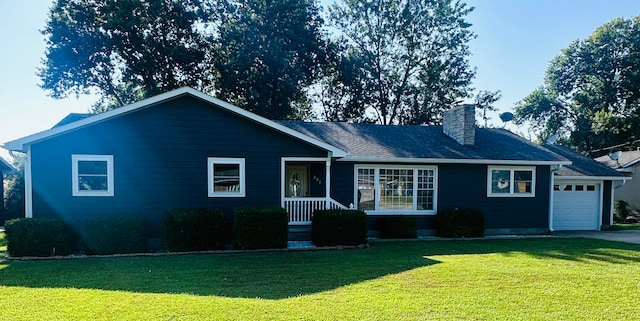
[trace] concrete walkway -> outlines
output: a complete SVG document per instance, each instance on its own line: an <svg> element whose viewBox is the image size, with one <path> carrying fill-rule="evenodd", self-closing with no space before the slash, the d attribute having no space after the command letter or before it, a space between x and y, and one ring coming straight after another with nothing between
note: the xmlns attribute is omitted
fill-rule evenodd
<svg viewBox="0 0 640 321"><path fill-rule="evenodd" d="M624 242L629 243L640 244L640 230L621 230L617 231L557 231L552 233L552 235L563 237L576 238L591 238L612 241Z"/></svg>

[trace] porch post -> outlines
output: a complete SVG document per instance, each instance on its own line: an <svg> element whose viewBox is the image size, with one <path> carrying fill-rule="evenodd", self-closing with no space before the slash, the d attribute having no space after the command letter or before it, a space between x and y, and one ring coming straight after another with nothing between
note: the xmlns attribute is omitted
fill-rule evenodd
<svg viewBox="0 0 640 321"><path fill-rule="evenodd" d="M32 174L32 167L31 160L32 156L31 151L31 145L26 145L26 156L24 172L25 192L25 218L33 218L33 207Z"/></svg>
<svg viewBox="0 0 640 321"><path fill-rule="evenodd" d="M325 207L326 209L330 209L330 202L331 196L330 191L331 177L330 173L331 165L332 152L328 152L326 163L325 178L325 199L326 197L325 203Z"/></svg>

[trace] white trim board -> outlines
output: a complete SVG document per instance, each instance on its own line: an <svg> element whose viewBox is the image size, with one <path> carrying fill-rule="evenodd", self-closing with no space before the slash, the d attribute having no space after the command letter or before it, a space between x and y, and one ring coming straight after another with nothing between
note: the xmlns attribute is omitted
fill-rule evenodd
<svg viewBox="0 0 640 321"><path fill-rule="evenodd" d="M405 158L391 157L387 158L383 157L357 157L347 156L336 161L345 161L361 163L391 163L398 164L396 163L419 164L473 164L496 165L527 165L531 166L536 165L570 165L573 163L569 161L538 161L516 160L504 160L482 159L458 159L436 158Z"/></svg>

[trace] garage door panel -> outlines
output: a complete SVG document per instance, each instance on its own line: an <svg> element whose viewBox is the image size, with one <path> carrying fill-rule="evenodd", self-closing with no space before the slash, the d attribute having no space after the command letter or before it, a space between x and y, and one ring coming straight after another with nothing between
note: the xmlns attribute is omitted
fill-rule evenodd
<svg viewBox="0 0 640 321"><path fill-rule="evenodd" d="M599 228L600 198L600 189L599 191L600 182L567 182L557 181L554 187L553 226L554 230L596 230Z"/></svg>

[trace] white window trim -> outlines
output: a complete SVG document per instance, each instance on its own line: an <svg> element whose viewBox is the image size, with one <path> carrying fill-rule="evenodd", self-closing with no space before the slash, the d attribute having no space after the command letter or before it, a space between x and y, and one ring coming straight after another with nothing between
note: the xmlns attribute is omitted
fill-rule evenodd
<svg viewBox="0 0 640 321"><path fill-rule="evenodd" d="M366 213L370 215L428 215L437 213L438 185L438 166L422 166L400 165L391 165L377 164L375 165L359 164L354 167L354 195L353 202L357 209L358 203L358 169L374 169L374 191L376 196L375 201L375 210L365 210ZM413 180L414 192L414 196L418 185L418 179L417 170L434 170L433 209L431 210L416 210L417 206L417 197L413 197L413 209L409 210L379 210L379 193L380 189L379 182L379 169L410 169L414 170Z"/></svg>
<svg viewBox="0 0 640 321"><path fill-rule="evenodd" d="M487 197L506 197L504 198L513 197L519 198L526 197L535 197L536 185L536 167L526 166L488 166L487 173ZM510 171L509 193L492 193L492 171L496 170ZM531 193L514 193L514 171L532 171Z"/></svg>
<svg viewBox="0 0 640 321"><path fill-rule="evenodd" d="M74 154L72 157L72 195L83 197L87 196L92 197L110 197L114 196L114 159L113 155L88 155ZM79 189L79 183L78 162L81 161L106 161L107 165L107 191L88 191Z"/></svg>
<svg viewBox="0 0 640 321"><path fill-rule="evenodd" d="M208 171L208 197L245 197L246 195L245 162L245 158L234 158L212 157L208 157L207 161ZM227 192L229 191L222 192L214 190L214 173L213 168L214 164L235 164L239 165L240 179L240 186L239 191Z"/></svg>

